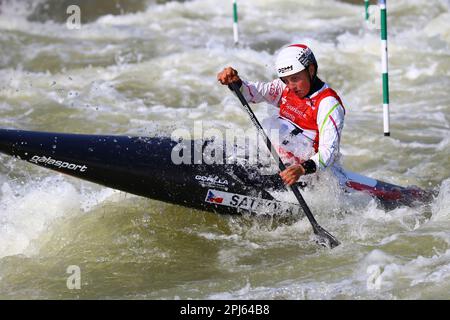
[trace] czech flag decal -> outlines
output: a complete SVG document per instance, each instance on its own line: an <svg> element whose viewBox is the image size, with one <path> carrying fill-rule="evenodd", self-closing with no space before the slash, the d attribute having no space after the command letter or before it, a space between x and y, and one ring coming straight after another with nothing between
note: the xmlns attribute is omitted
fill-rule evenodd
<svg viewBox="0 0 450 320"><path fill-rule="evenodd" d="M210 190L208 190L207 199L206 197L206 202L222 204L223 200L223 198L215 194Z"/></svg>

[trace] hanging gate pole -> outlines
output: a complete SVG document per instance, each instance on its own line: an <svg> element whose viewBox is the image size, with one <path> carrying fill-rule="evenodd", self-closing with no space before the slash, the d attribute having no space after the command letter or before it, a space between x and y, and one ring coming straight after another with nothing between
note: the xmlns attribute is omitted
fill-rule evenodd
<svg viewBox="0 0 450 320"><path fill-rule="evenodd" d="M235 45L237 45L239 41L238 26L238 19L237 4L237 0L233 0L233 29L234 41Z"/></svg>
<svg viewBox="0 0 450 320"><path fill-rule="evenodd" d="M386 0L379 0L380 9L381 25L381 50L382 72L382 77L383 99L383 118L384 136L390 136L389 117L389 92L388 69L388 58L387 35L387 19Z"/></svg>

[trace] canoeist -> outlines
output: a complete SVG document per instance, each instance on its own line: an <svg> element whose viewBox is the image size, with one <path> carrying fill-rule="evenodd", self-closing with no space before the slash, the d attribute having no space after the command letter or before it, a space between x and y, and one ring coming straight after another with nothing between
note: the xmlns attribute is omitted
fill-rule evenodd
<svg viewBox="0 0 450 320"><path fill-rule="evenodd" d="M264 121L263 126L267 129L279 129L279 143L274 142L283 161L289 167L280 173L285 184L290 185L295 184L302 175L315 173L316 171L331 168L334 173L339 176L342 171L338 163L340 156L339 150L342 131L344 124L345 109L339 95L317 76L318 65L314 55L310 48L303 44L293 44L281 49L276 59L276 70L279 78L269 82L252 82L241 79L235 69L231 67L227 67L217 75L218 81L224 85L238 83L240 90L248 101L252 103L266 102L280 109L276 121Z"/></svg>

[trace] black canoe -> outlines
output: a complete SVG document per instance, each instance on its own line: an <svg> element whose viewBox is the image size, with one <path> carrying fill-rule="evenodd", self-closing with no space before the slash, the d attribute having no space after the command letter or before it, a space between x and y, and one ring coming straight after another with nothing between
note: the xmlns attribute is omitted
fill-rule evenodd
<svg viewBox="0 0 450 320"><path fill-rule="evenodd" d="M197 209L227 214L239 213L243 211L275 213L301 213L300 207L296 204L278 201L271 195L270 190L286 190L278 174L262 175L257 166L247 166L236 164L194 164L196 151L202 153L208 142L190 141L174 141L166 137L145 137L73 134L0 129L0 152L7 154L40 166L108 187L157 200ZM349 177L345 184L347 189L367 192L379 199L381 204L388 207L399 205L410 205L418 201L429 200L430 194L420 189L397 186L346 171ZM188 160L181 164L175 164L172 158L173 153L184 154L180 149L181 144L191 150Z"/></svg>

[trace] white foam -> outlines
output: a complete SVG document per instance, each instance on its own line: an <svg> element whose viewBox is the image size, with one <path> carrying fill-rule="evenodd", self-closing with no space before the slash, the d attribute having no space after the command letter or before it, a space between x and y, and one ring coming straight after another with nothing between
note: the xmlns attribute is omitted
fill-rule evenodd
<svg viewBox="0 0 450 320"><path fill-rule="evenodd" d="M81 185L81 189L68 181L61 175L52 175L41 179L33 179L18 182L10 179L2 179L0 202L0 246L0 258L5 256L21 254L32 255L39 254L39 244L34 243L43 233L50 232L53 224L60 219L88 213L97 206L105 202L112 202L123 201L123 193L113 189L100 187L89 183Z"/></svg>
<svg viewBox="0 0 450 320"><path fill-rule="evenodd" d="M440 36L446 41L450 44L450 30L449 26L448 21L450 21L450 14L449 12L445 12L433 19L428 23L424 29L424 32L429 36L436 36L436 35Z"/></svg>
<svg viewBox="0 0 450 320"><path fill-rule="evenodd" d="M433 202L432 209L433 214L431 220L434 221L444 221L448 222L450 215L450 179L447 179L442 182L437 199Z"/></svg>
<svg viewBox="0 0 450 320"><path fill-rule="evenodd" d="M0 203L1 209L0 224L2 232L0 234L0 257L25 253L30 254L36 253L26 251L32 241L38 238L41 233L45 232L53 222L59 218L78 213L80 206L80 198L78 193L72 185L58 177L49 177L40 181L36 181L17 185L12 182L4 182L1 188L2 193Z"/></svg>

